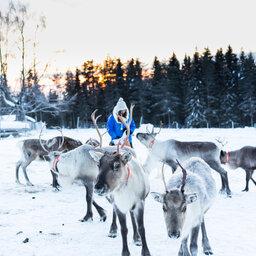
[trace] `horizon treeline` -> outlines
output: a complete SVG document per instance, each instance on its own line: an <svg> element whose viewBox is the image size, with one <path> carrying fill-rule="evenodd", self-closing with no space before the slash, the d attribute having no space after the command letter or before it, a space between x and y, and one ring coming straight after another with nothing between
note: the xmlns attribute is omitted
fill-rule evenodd
<svg viewBox="0 0 256 256"><path fill-rule="evenodd" d="M256 67L253 53L245 54L242 50L239 55L233 52L232 47L228 46L227 50L218 49L214 56L207 47L201 54L196 50L192 57L186 55L180 64L174 52L168 61L161 61L155 56L151 70L147 68L137 59L132 59L123 64L119 59L109 57L100 65L91 60L84 62L82 66L74 71L68 70L65 75L55 73L53 80L56 88L50 91L48 96L42 93L44 86L38 81L35 87L31 85L33 78L30 73L26 78L26 96L23 100L24 104L21 109L34 102L25 114L29 115L45 122L49 125L58 125L69 128L88 127L92 126L91 113L98 108L98 114L102 115L98 122L103 128L119 97L123 98L129 107L131 103L135 104L133 117L137 127L142 123L151 123L157 126L162 121L165 127L193 128L206 127L235 127L254 126L256 118ZM8 112L6 108L1 108L1 114ZM65 84L61 85L63 78ZM5 105L2 100L1 106Z"/></svg>
<svg viewBox="0 0 256 256"><path fill-rule="evenodd" d="M245 54L242 50L238 57L229 45L225 53L219 48L214 57L207 47L201 55L197 50L192 57L186 55L182 63L179 62L174 52L168 61L162 62L155 57L151 71L145 70L139 60L130 59L125 66L120 59L107 58L102 66L94 65L93 61L87 61L73 73L69 70L66 74L66 80L63 98L67 101L73 98L69 105L69 111L62 116L62 124L67 127L76 127L79 120L80 126L88 126L91 122L90 114L96 109L102 116L98 122L105 124L120 96L123 98L129 107L131 103L135 104L133 117L137 126L141 123L151 123L158 126L161 120L166 127L233 127L254 126L256 115L256 66L252 53Z"/></svg>

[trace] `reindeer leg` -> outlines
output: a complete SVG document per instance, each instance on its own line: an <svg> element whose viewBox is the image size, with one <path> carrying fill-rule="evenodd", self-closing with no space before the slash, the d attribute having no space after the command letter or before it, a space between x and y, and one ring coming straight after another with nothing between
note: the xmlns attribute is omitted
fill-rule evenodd
<svg viewBox="0 0 256 256"><path fill-rule="evenodd" d="M30 181L27 175L26 169L27 167L34 159L31 159L31 158L27 160L27 162L21 164L21 165L25 179L26 179L26 184L29 186L33 186L33 185Z"/></svg>
<svg viewBox="0 0 256 256"><path fill-rule="evenodd" d="M130 256L130 254L127 242L127 237L128 231L126 223L126 215L121 212L116 208L115 207L116 213L117 215L120 223L121 229L122 241L123 245L122 252L122 256Z"/></svg>
<svg viewBox="0 0 256 256"><path fill-rule="evenodd" d="M246 175L246 185L244 190L241 191L244 192L248 192L249 190L249 181L251 177L251 173L250 169L245 169Z"/></svg>
<svg viewBox="0 0 256 256"><path fill-rule="evenodd" d="M142 245L142 249L141 254L143 256L149 256L151 255L148 248L146 240L144 224L144 201L141 201L141 202L137 204L135 211L137 220L139 233L141 238Z"/></svg>
<svg viewBox="0 0 256 256"><path fill-rule="evenodd" d="M100 207L93 199L93 204L100 216L101 217L100 220L101 221L105 222L107 218L105 211L102 207Z"/></svg>
<svg viewBox="0 0 256 256"><path fill-rule="evenodd" d="M117 235L117 229L116 218L116 214L114 209L113 208L113 213L112 222L108 236L108 237L115 238Z"/></svg>
<svg viewBox="0 0 256 256"><path fill-rule="evenodd" d="M133 211L130 211L130 213L133 229L134 233L133 234L133 240L135 244L135 245L140 246L142 245L140 235L139 235L136 221L135 216Z"/></svg>
<svg viewBox="0 0 256 256"><path fill-rule="evenodd" d="M192 256L196 256L198 252L198 237L200 226L199 224L198 226L194 227L191 232L190 248L190 251Z"/></svg>
<svg viewBox="0 0 256 256"><path fill-rule="evenodd" d="M85 216L81 221L81 222L85 222L92 221L93 219L92 207L93 195L93 181L82 180L83 183L86 189L86 196L87 208L87 212Z"/></svg>
<svg viewBox="0 0 256 256"><path fill-rule="evenodd" d="M57 180L57 176L54 172L53 173L51 169L52 179L53 177L52 183L52 187L59 191L59 188L57 187L61 187L60 186Z"/></svg>
<svg viewBox="0 0 256 256"><path fill-rule="evenodd" d="M223 169L219 163L215 161L207 161L207 162L211 168L212 168L220 174L222 182L222 187L221 191L225 190L227 194L227 196L231 198L232 197L231 195L231 191L229 187L227 171Z"/></svg>
<svg viewBox="0 0 256 256"><path fill-rule="evenodd" d="M19 180L19 169L22 163L22 160L21 160L17 162L16 167L16 183L21 184Z"/></svg>
<svg viewBox="0 0 256 256"><path fill-rule="evenodd" d="M252 170L251 175L251 179L255 185L256 187L256 182L252 177L254 170Z"/></svg>
<svg viewBox="0 0 256 256"><path fill-rule="evenodd" d="M188 237L187 237L183 239L181 243L180 249L178 253L178 256L190 256L189 249L188 251L187 243Z"/></svg>
<svg viewBox="0 0 256 256"><path fill-rule="evenodd" d="M206 231L204 217L201 224L202 239L202 243L203 249L205 255L211 255L213 254L208 238Z"/></svg>

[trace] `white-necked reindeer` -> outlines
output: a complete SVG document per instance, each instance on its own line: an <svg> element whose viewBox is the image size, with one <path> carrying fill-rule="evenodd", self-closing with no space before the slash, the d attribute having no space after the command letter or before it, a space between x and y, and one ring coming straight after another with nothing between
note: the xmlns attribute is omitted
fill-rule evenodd
<svg viewBox="0 0 256 256"><path fill-rule="evenodd" d="M93 157L98 164L99 168L99 173L95 187L95 192L101 196L109 196L119 220L121 227L122 240L123 244L122 252L122 256L129 256L130 254L127 242L127 236L128 230L126 224L126 213L131 212L132 216L135 216L136 222L133 222L133 228L137 227L141 238L142 248L141 256L150 256L150 254L146 241L143 216L144 214L144 207L145 199L149 192L149 182L147 176L138 160L129 152L125 151L119 151L119 144L118 144L116 153L110 154L102 149L102 152L90 151L91 156ZM127 136L121 147L122 149L129 137L130 131L130 123L127 124L119 117L122 122L126 127L127 131ZM132 111L134 106L132 104L130 112L130 122L132 119Z"/></svg>
<svg viewBox="0 0 256 256"><path fill-rule="evenodd" d="M27 175L26 169L29 164L37 158L43 159L43 156L47 155L49 152L56 151L64 151L64 150L68 151L78 147L82 145L82 144L79 140L75 140L71 138L65 136L64 137L60 129L61 135L48 140L41 140L42 129L40 134L39 139L26 139L18 142L17 144L20 149L22 154L21 159L17 162L16 167L16 182L20 184L19 177L19 168L21 167L23 171L24 176L26 180L26 184L31 186L33 185L30 181ZM53 180L53 184L52 182L53 187L57 188L58 184L55 176L52 172Z"/></svg>
<svg viewBox="0 0 256 256"><path fill-rule="evenodd" d="M156 139L156 135L160 132L156 133L155 134L153 129L152 132L142 133L137 133L136 137L139 141L149 149L149 153L147 158L143 166L146 171L150 172L152 168L155 164L155 162L164 162L172 168L173 172L175 171L178 165L177 164L176 159L178 159L182 162L192 157L199 157L203 159L210 167L219 173L221 177L222 185L221 192L226 192L228 197L231 197L231 192L229 186L227 172L221 167L220 158L220 153L221 149L217 147L216 143L208 142L198 142L194 141L186 142L179 141L172 139L161 141Z"/></svg>
<svg viewBox="0 0 256 256"><path fill-rule="evenodd" d="M93 194L94 184L98 175L99 171L97 164L88 151L99 151L92 145L96 144L96 145L100 144L100 147L102 147L102 134L100 143L95 140L88 140L87 145L83 145L75 149L65 153L57 152L50 152L48 155L44 156L45 160L49 162L49 166L51 170L57 177L57 181L63 186L71 184L76 180L80 180L85 187L86 191L87 213L82 219L82 221L90 221L93 219L92 204L93 204L101 217L101 220L106 221L106 215L105 210L98 205L93 199ZM114 233L116 225L114 217L109 236L115 237L115 233ZM106 147L104 149L111 153L116 151L116 147ZM133 154L135 154L134 150L129 148L124 149ZM95 111L92 115L92 119L95 119Z"/></svg>
<svg viewBox="0 0 256 256"><path fill-rule="evenodd" d="M57 177L58 183L62 186L70 185L76 180L80 180L85 187L86 191L87 212L81 221L90 221L93 219L92 204L93 204L101 217L102 222L106 220L106 215L104 209L99 206L93 199L93 193L94 183L96 180L99 171L97 166L89 153L90 150L95 150L93 146L89 145L83 145L75 149L65 153L57 152L50 152L48 155L44 156L44 159L49 162L49 166L52 171Z"/></svg>
<svg viewBox="0 0 256 256"><path fill-rule="evenodd" d="M162 203L167 230L169 238L176 239L181 237L182 241L178 256L193 256L197 255L198 248L197 243L200 226L202 230L202 242L204 253L209 256L212 252L206 232L204 220L204 215L208 210L212 204L216 194L216 187L215 182L211 174L211 168L201 158L194 157L184 162L184 169L181 165L171 177L167 187L164 180L166 192L162 194L154 192L151 193L156 201ZM188 251L187 242L189 235L191 240L190 247L190 252Z"/></svg>

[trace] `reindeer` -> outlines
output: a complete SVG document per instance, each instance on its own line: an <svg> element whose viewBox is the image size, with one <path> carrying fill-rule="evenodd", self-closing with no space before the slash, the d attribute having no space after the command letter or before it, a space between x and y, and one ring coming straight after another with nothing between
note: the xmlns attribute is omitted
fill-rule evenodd
<svg viewBox="0 0 256 256"><path fill-rule="evenodd" d="M90 151L90 154L99 166L99 173L95 187L95 192L101 196L109 196L113 205L116 214L117 214L121 227L122 240L123 244L122 252L122 256L129 256L130 254L127 242L127 234L128 232L126 224L126 213L130 212L135 218L133 222L133 227L136 231L138 224L138 228L141 239L142 246L142 250L141 254L144 256L150 256L150 254L146 241L143 217L144 213L144 207L145 199L149 192L149 182L146 174L137 159L129 152L119 150L119 143L117 146L117 152L110 154L101 148L101 152L95 151ZM132 117L130 117L130 121L127 125L120 116L119 117L122 123L126 126L127 132L127 136L121 146L121 150L128 140L130 133L130 124ZM132 115L134 105L131 105L130 114Z"/></svg>
<svg viewBox="0 0 256 256"><path fill-rule="evenodd" d="M49 166L52 172L56 175L58 183L62 186L70 185L76 180L80 180L85 187L86 191L86 195L87 209L86 215L80 220L83 222L93 221L92 205L94 205L100 216L101 221L106 221L106 215L105 210L96 203L93 199L93 193L94 183L98 174L98 168L94 161L89 153L90 150L96 150L93 146L89 145L83 145L70 151L65 153L55 152L51 152L47 155L44 156L44 159L49 162Z"/></svg>
<svg viewBox="0 0 256 256"><path fill-rule="evenodd" d="M211 169L206 162L199 158L193 157L184 162L184 169L181 165L170 179L167 187L163 176L163 179L166 191L162 195L161 193L151 192L152 195L156 201L161 203L163 208L165 221L167 229L168 236L173 239L181 238L181 244L178 256L197 256L198 247L197 243L199 230L201 225L203 250L206 255L213 254L210 246L205 227L204 216L211 206L216 195L216 187L215 182L211 174ZM187 242L189 235L191 240L190 247L190 252L188 251ZM163 171L162 167L162 175L164 176Z"/></svg>
<svg viewBox="0 0 256 256"><path fill-rule="evenodd" d="M220 191L222 193L226 191L228 197L231 197L231 192L229 186L227 173L221 166L219 156L220 158L220 150L215 143L209 142L183 142L171 139L164 141L160 141L156 139L156 136L160 131L158 133L154 133L154 128L151 132L147 131L147 133L137 133L136 137L140 142L148 148L149 152L148 156L143 166L146 171L149 172L156 162L164 162L171 167L173 172L175 171L178 165L174 159L179 159L180 161L184 161L192 157L199 157L203 159L209 166L220 174L222 183L222 187Z"/></svg>
<svg viewBox="0 0 256 256"><path fill-rule="evenodd" d="M78 147L83 144L79 140L75 140L71 138L64 136L61 131L62 136L58 136L48 140L41 140L42 129L40 133L39 139L28 139L20 141L17 144L20 149L22 154L21 159L17 162L16 167L16 183L20 184L19 177L19 168L21 167L23 171L24 176L26 180L26 185L33 186L29 179L27 175L26 169L28 165L38 157L41 159L50 152L55 151L62 151L66 150L68 151ZM56 180L56 177L54 173L52 173L53 179L53 187L57 188L58 184Z"/></svg>
<svg viewBox="0 0 256 256"><path fill-rule="evenodd" d="M94 205L100 216L100 221L105 221L107 217L104 209L99 206L93 199L93 194L94 184L98 175L99 171L97 164L91 156L89 151L100 151L94 147L95 144L100 144L100 147L102 147L102 134L101 136L101 141L99 142L95 140L89 139L86 144L65 153L57 152L51 152L47 155L44 156L44 159L49 162L49 166L52 172L56 176L57 180L62 186L71 185L75 180L80 180L85 187L86 191L86 195L87 209L86 215L80 220L83 222L93 221L92 205ZM104 149L110 152L112 152L117 149L114 147L108 147ZM131 149L126 148L127 152L131 152L129 153L134 154L136 153ZM95 111L92 114L92 119L95 119ZM114 218L112 226L116 226ZM109 236L114 237L111 233Z"/></svg>
<svg viewBox="0 0 256 256"><path fill-rule="evenodd" d="M253 172L256 168L256 147L249 146L245 146L240 149L233 151L228 152L221 150L220 155L220 160L222 164L226 164L232 169L241 168L245 170L246 174L246 185L244 190L241 191L245 192L243 191L249 191L249 180L251 179L256 186L256 182L252 177Z"/></svg>

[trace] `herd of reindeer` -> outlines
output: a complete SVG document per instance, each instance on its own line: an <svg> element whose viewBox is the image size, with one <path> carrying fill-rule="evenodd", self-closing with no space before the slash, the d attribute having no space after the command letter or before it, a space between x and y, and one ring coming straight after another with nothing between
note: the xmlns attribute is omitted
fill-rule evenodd
<svg viewBox="0 0 256 256"><path fill-rule="evenodd" d="M103 196L113 205L113 218L108 237L117 237L117 227L116 220L117 216L120 223L122 239L122 256L130 256L127 240L127 233L126 214L130 212L133 230L133 239L135 244L142 247L141 256L151 256L146 240L144 224L144 208L145 200L151 190L148 178L150 171L156 162L162 162L162 177L165 193L150 192L154 199L162 205L168 236L173 239L182 238L178 256L197 256L198 248L197 241L200 228L202 233L202 245L204 254L209 255L213 254L207 235L205 226L204 215L211 206L216 194L216 187L215 182L211 174L211 170L215 170L220 174L222 183L221 192L226 193L227 197L231 197L231 191L229 187L227 172L220 164L225 164L234 169L239 167L244 169L246 173L246 185L244 191L248 191L250 179L256 185L255 180L251 177L256 166L256 147L247 146L235 151L225 152L212 142L183 142L171 139L162 141L156 139L156 134L154 130L136 134L137 139L148 148L148 154L145 164L141 164L134 149L125 146L130 134L130 123L125 123L120 115L119 118L126 127L127 135L124 141L116 146L102 147L102 136L97 125L97 120L100 116L95 117L96 110L91 116L100 140L90 139L84 145L79 141L62 135L49 140L41 140L41 133L38 139L26 139L18 143L23 155L16 165L16 182L19 183L19 167L23 170L27 185L33 185L28 178L26 170L27 166L38 157L48 161L53 180L52 184L57 190L60 184L71 183L79 179L86 188L86 194L87 212L81 221L91 221L93 217L92 204L100 215L101 222L107 219L105 210L94 201L93 193ZM173 173L167 184L164 175L164 165L171 166ZM134 105L130 106L130 121L131 122ZM188 247L188 237L191 241Z"/></svg>

